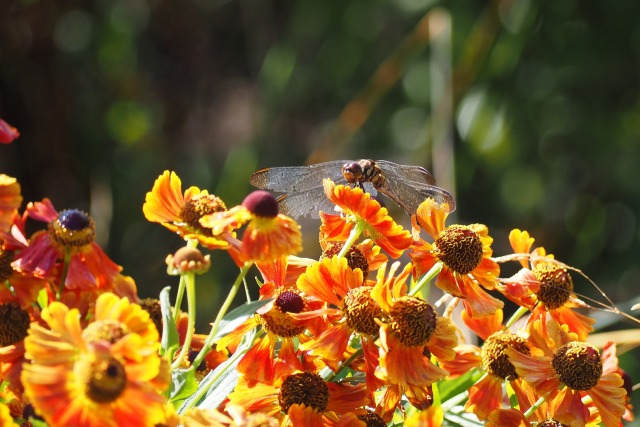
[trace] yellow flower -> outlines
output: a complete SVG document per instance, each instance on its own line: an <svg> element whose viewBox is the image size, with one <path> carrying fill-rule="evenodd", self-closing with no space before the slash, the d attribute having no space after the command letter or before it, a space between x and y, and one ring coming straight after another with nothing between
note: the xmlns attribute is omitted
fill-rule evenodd
<svg viewBox="0 0 640 427"><path fill-rule="evenodd" d="M106 293L97 298L93 320L83 331L78 309L71 309L59 302L54 302L42 312L42 318L47 327L34 322L25 340L26 358L31 362L24 365L22 375L26 395L37 411L51 427L64 426L93 427L134 425L151 426L164 422L166 417L166 401L162 393L167 388L169 381L168 365L158 354L158 333L147 312L136 304L130 304L127 298L120 299L111 293Z"/></svg>

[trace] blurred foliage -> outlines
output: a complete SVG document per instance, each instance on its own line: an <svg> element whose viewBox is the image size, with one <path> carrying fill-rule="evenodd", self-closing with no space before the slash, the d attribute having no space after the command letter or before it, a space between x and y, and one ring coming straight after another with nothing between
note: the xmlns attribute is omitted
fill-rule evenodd
<svg viewBox="0 0 640 427"><path fill-rule="evenodd" d="M0 171L19 178L27 201L50 197L58 209L74 207L90 210L100 228L97 235L111 257L137 280L141 296L155 296L170 280L165 274L164 257L182 244L159 226L146 222L141 211L144 195L164 169L176 170L185 186L196 185L217 193L232 207L250 191L247 178L257 168L343 158L379 158L431 167L441 185L455 193L459 204L455 219L463 223L480 222L489 225L497 255L507 252L507 232L514 227L526 229L556 257L586 272L621 308L638 296L640 239L640 3L616 0L605 2L509 0L500 1L356 0L347 2L186 0L180 3L160 0L77 1L5 0L0 17L0 115L23 133L16 143L1 148ZM210 273L210 301L215 300L218 286L226 287L236 272L221 269ZM579 293L602 299L585 280L576 280ZM223 262L224 254L213 254L214 266Z"/></svg>

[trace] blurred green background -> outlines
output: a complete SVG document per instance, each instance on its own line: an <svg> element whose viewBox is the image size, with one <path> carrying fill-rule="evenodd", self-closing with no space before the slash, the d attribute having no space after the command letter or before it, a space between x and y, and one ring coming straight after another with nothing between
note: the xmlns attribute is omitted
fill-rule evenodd
<svg viewBox="0 0 640 427"><path fill-rule="evenodd" d="M380 158L406 164L421 164L432 170L439 184L455 194L459 207L450 221L488 224L496 255L508 253L507 232L515 227L529 230L540 244L560 259L586 272L623 309L639 297L640 265L640 3L625 1L504 1L356 0L347 2L293 1L154 0L80 1L4 0L0 17L0 115L23 134L14 144L0 147L0 171L19 178L26 201L50 197L57 208L81 208L91 212L98 225L98 239L110 256L136 280L141 296L156 296L161 288L178 282L165 274L164 258L180 246L180 240L158 225L146 222L140 209L157 176L167 169L177 171L185 188L193 184L220 195L230 206L240 203L249 190L248 177L257 168L337 159ZM199 282L201 313L214 311L236 273L225 253L213 253L213 270ZM306 255L317 256L317 222L306 225ZM575 277L576 289L581 295L604 300L586 280ZM640 369L631 352L621 359L637 381ZM631 327L627 321L610 327Z"/></svg>

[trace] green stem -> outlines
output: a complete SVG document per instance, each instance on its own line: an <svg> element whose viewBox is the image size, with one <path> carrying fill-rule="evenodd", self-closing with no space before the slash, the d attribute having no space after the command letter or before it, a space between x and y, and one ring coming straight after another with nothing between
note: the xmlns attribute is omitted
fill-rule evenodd
<svg viewBox="0 0 640 427"><path fill-rule="evenodd" d="M409 296L415 296L423 287L437 276L440 272L442 270L443 264L442 262L438 262L426 273L422 277L409 292Z"/></svg>
<svg viewBox="0 0 640 427"><path fill-rule="evenodd" d="M361 355L363 354L363 350L362 348L358 348L348 359L344 361L336 372L332 372L326 379L325 382L330 382L334 379L346 368L356 359Z"/></svg>
<svg viewBox="0 0 640 427"><path fill-rule="evenodd" d="M196 306L195 287L195 273L190 272L183 275L184 281L186 284L188 311L188 325L184 342L178 355L171 366L172 371L179 368L189 350L195 329Z"/></svg>
<svg viewBox="0 0 640 427"><path fill-rule="evenodd" d="M540 397L523 415L525 419L532 415L534 411L538 409L545 401L545 397Z"/></svg>
<svg viewBox="0 0 640 427"><path fill-rule="evenodd" d="M362 220L357 221L354 227L351 231L349 236L345 242L339 254L338 253L338 258L344 257L354 243L360 236L365 229L366 225L366 222Z"/></svg>
<svg viewBox="0 0 640 427"><path fill-rule="evenodd" d="M239 275L234 283L215 320L211 328L211 330L204 343L202 348L192 363L192 369L200 365L200 364L212 346L221 321L229 309L238 291L244 280L244 278L253 264L253 262L247 262L241 269Z"/></svg>
<svg viewBox="0 0 640 427"><path fill-rule="evenodd" d="M506 323L505 325L508 329L510 327L517 321L528 311L530 311L528 309L522 306L521 305Z"/></svg>
<svg viewBox="0 0 640 427"><path fill-rule="evenodd" d="M176 301L175 301L173 314L174 322L177 324L183 297L186 285L185 274L180 276L179 286L177 292Z"/></svg>

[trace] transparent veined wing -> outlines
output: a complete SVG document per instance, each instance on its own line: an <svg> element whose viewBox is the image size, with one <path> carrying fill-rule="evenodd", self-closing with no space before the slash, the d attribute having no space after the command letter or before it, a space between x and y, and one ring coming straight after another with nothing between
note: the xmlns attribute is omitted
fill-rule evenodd
<svg viewBox="0 0 640 427"><path fill-rule="evenodd" d="M322 180L325 178L330 178L337 184L345 184L346 182L342 174L342 166L347 162L345 159L304 166L282 167L277 167L262 169L254 173L250 178L250 183L257 188L279 192L288 193L304 192L322 187Z"/></svg>

